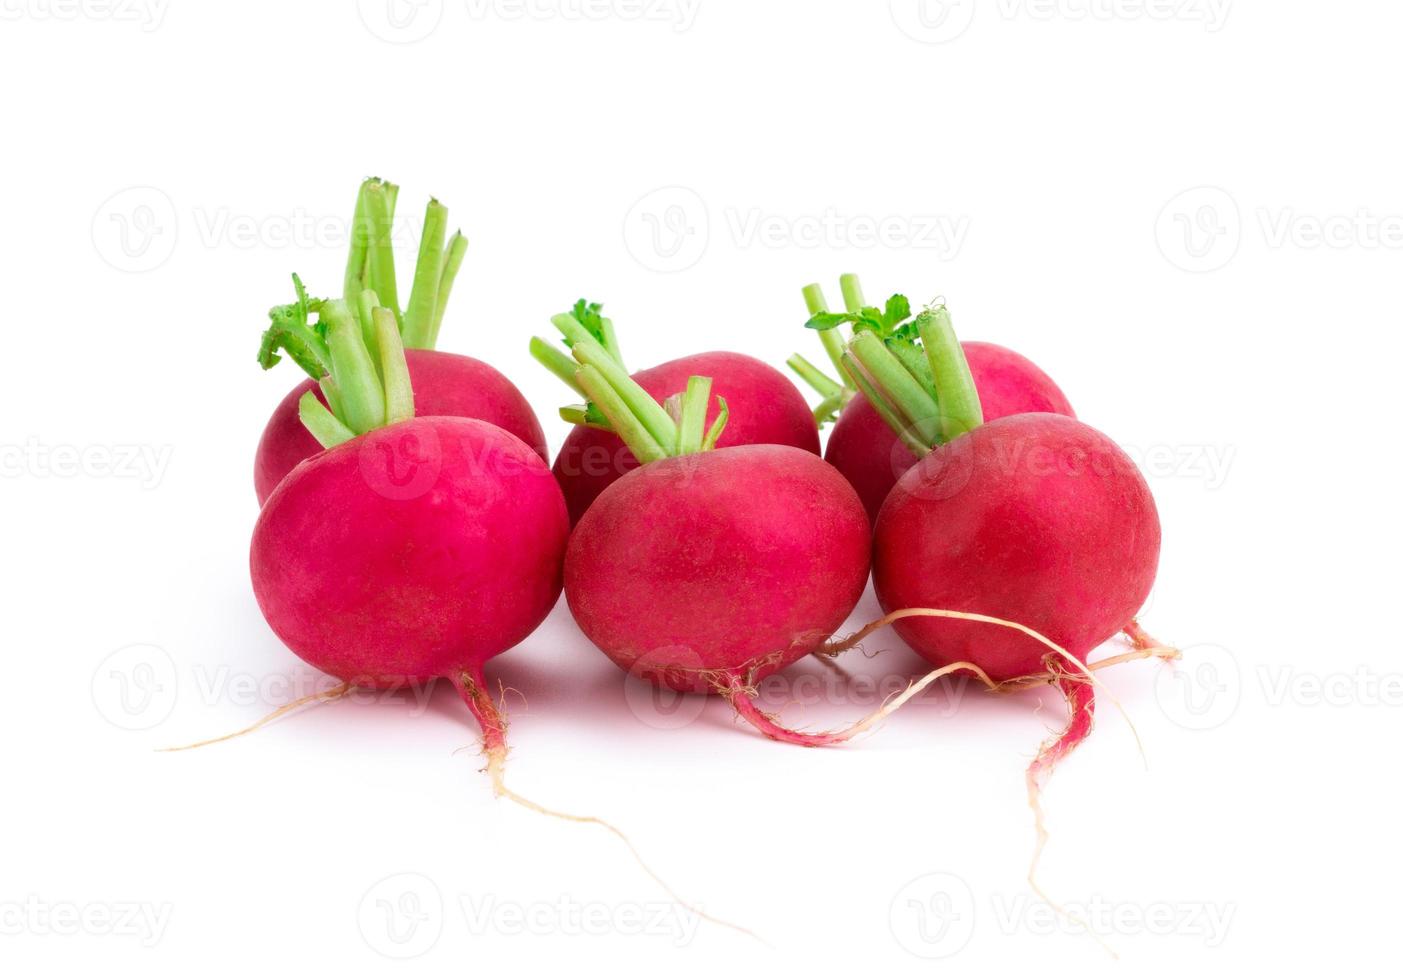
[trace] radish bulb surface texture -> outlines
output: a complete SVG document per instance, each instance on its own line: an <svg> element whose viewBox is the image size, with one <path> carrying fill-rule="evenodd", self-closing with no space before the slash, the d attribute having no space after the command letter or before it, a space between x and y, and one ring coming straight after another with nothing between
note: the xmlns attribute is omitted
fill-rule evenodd
<svg viewBox="0 0 1403 980"><path fill-rule="evenodd" d="M254 529L249 563L256 600L271 628L300 658L356 688L394 689L446 678L457 688L480 724L495 783L505 756L505 726L484 685L483 664L526 638L550 611L559 595L568 521L561 493L537 451L500 427L475 419L415 416L413 394L396 316L365 289L355 312L342 300L315 302L299 291L296 332L318 338L327 351L329 371L319 385L326 402L309 390L300 400L301 421L325 449L296 466L268 497Z"/></svg>
<svg viewBox="0 0 1403 980"><path fill-rule="evenodd" d="M579 411L616 431L642 465L611 483L581 518L570 539L565 561L565 594L582 631L621 668L653 684L681 691L720 693L769 736L802 741L806 736L781 729L753 706L753 687L759 680L815 650L850 615L866 584L871 536L859 499L840 474L811 451L780 445L718 446L735 414L725 399L719 399L710 425L711 379L693 376L661 406L601 345L586 337L573 345L577 384L591 402Z"/></svg>
<svg viewBox="0 0 1403 980"><path fill-rule="evenodd" d="M944 305L929 308L885 337L873 330L856 332L841 361L875 410L919 462L903 475L881 508L874 531L873 581L885 618L916 651L944 671L960 664L991 686L1019 687L1044 680L1058 684L1074 714L1066 732L1045 744L1029 772L1030 786L1089 733L1095 704L1088 653L1123 630L1135 629L1134 618L1153 585L1160 549L1160 523L1150 490L1131 460L1105 435L1073 418L1047 413L1013 415L985 423L971 372Z"/></svg>
<svg viewBox="0 0 1403 980"><path fill-rule="evenodd" d="M823 399L814 412L821 425L837 416L824 455L854 485L873 523L884 500L901 475L917 463L917 456L893 433L865 396L856 387L841 359L846 343L842 324L851 324L854 331L870 330L888 339L912 316L906 296L893 295L882 309L866 306L858 277L848 273L839 279L847 313L831 314L818 284L805 287L804 295L810 318L806 326L817 331L840 379L836 380L796 353L788 363ZM1047 412L1075 417L1069 401L1052 379L1028 358L997 344L969 341L961 345L980 400L985 421L1028 412Z"/></svg>
<svg viewBox="0 0 1403 980"><path fill-rule="evenodd" d="M717 351L687 356L636 372L631 379L658 402L684 389L690 376L710 377L715 401L708 410L706 425L714 424L722 399L730 408L730 417L717 441L718 448L763 444L791 446L815 455L819 453L818 429L800 391L780 372L750 355ZM598 416L587 417L576 411L562 412L568 421L577 423L556 457L553 470L564 492L573 523L577 523L605 488L640 464L635 454ZM552 319L569 346L582 339L593 339L622 367L623 363L612 321L600 315L600 306L580 300L571 312ZM576 389L574 361L555 344L538 337L532 341L532 352L547 368Z"/></svg>
<svg viewBox="0 0 1403 980"><path fill-rule="evenodd" d="M392 311L404 345L418 415L478 418L504 428L548 460L545 438L536 415L518 389L502 373L474 358L434 350L449 297L468 245L460 231L447 236L447 209L435 199L427 206L409 304L399 310L393 247L390 238L398 187L374 178L361 185L352 225L352 242L344 283L344 300L354 310L364 290L371 289L380 303ZM283 398L266 425L255 455L254 482L260 506L295 465L323 449L301 423L298 406L308 390L327 403L319 384L330 370L325 342L299 320L296 304L270 310L271 325L264 335L258 359L266 371L281 360L279 350L286 352L310 376Z"/></svg>

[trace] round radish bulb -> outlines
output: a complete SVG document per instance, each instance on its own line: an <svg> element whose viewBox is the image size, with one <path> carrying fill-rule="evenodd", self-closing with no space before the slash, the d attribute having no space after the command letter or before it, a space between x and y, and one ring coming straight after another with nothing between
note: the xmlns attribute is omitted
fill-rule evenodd
<svg viewBox="0 0 1403 980"><path fill-rule="evenodd" d="M692 375L712 378L714 394L730 406L731 416L717 444L721 447L762 444L792 446L817 456L819 449L818 429L802 394L783 374L755 358L731 352L709 352L676 359L638 372L631 377L651 396L660 401L682 391ZM567 438L552 467L565 495L573 524L577 522L606 487L640 465L632 452L614 433L578 424ZM714 423L717 407L713 403L706 424Z"/></svg>
<svg viewBox="0 0 1403 980"><path fill-rule="evenodd" d="M423 684L440 677L481 690L483 663L526 638L551 610L561 590L561 567L569 528L562 495L536 451L503 429L479 420L423 416L377 429L320 453L296 467L268 498L254 530L250 561L255 596L268 623L293 652L312 665L357 687L386 688Z"/></svg>
<svg viewBox="0 0 1403 980"><path fill-rule="evenodd" d="M584 514L571 537L565 563L565 594L582 631L622 669L674 690L727 692L737 685L747 687L814 651L850 614L865 587L869 561L869 532L859 499L839 473L810 452L785 446L764 445L727 448L653 462L613 482Z"/></svg>
<svg viewBox="0 0 1403 980"><path fill-rule="evenodd" d="M1128 625L1151 591L1160 550L1160 526L1151 491L1131 460L1104 434L1072 418L1042 413L1011 416L984 424L934 450L900 478L880 511L874 535L873 580L884 611L920 607L979 613L1030 626L1084 662L1087 654ZM1043 672L1049 648L1027 636L984 624L951 619L912 617L897 621L894 628L917 652L938 666L963 660L979 665L997 682Z"/></svg>
<svg viewBox="0 0 1403 980"><path fill-rule="evenodd" d="M544 435L535 413L515 385L493 367L471 357L430 350L409 350L405 352L419 416L448 416L478 419L497 425L533 448L544 459L548 459ZM316 383L308 378L292 390L277 406L265 428L257 449L254 471L255 488L260 506L295 465L323 449L298 418L298 404L304 393L313 389Z"/></svg>
<svg viewBox="0 0 1403 980"><path fill-rule="evenodd" d="M778 726L752 703L753 684L818 648L854 608L865 586L870 563L870 528L854 489L811 448L768 444L719 447L737 409L723 396L712 401L712 379L696 375L664 386L673 392L662 403L624 369L610 323L600 322L587 332L579 316L563 315L554 321L566 336L572 361L538 337L532 353L590 401L564 413L616 433L639 466L611 480L576 523L565 560L565 596L583 632L621 668L654 684L678 690L724 694L742 717L772 738L804 744L823 744ZM742 389L742 402L755 393L752 385ZM815 425L804 409L808 429Z"/></svg>
<svg viewBox="0 0 1403 980"><path fill-rule="evenodd" d="M842 410L828 440L824 457L850 480L862 500L873 523L882 504L899 478L916 463L916 457L889 428L862 392L857 392ZM1016 352L992 343L966 342L962 345L978 394L986 422L1011 415L1032 412L1046 412L1076 417L1068 400L1052 379L1031 361Z"/></svg>
<svg viewBox="0 0 1403 980"><path fill-rule="evenodd" d="M311 300L296 277L297 303L275 310L262 354L275 361L280 350L307 367L325 366L327 373L298 399L299 420L325 450L299 462L268 496L254 531L250 562L255 596L271 628L303 659L355 687L394 688L445 677L455 685L483 729L490 773L499 794L506 751L504 722L485 688L482 664L525 638L547 615L560 593L563 556L570 525L563 498L538 449L483 420L438 416L418 417L402 333L415 320L378 303L378 291L363 287L354 300Z"/></svg>

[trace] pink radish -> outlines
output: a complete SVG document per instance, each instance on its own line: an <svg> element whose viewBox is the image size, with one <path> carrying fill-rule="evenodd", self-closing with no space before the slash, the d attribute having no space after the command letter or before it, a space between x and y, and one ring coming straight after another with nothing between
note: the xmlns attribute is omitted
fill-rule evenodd
<svg viewBox="0 0 1403 980"><path fill-rule="evenodd" d="M394 314L406 351L419 414L479 418L507 430L548 459L542 428L529 404L514 385L496 369L474 358L434 351L447 302L468 243L459 231L447 238L447 209L434 200L428 205L409 304L403 312L398 309L393 249L389 240L398 187L373 178L362 183L353 220L352 244L344 285L349 302L354 303L367 286ZM285 351L310 375L280 402L266 425L255 456L254 483L260 506L292 468L321 449L298 418L298 406L304 394L328 374L325 340L297 320L297 305L273 308L259 357L265 370L280 361L279 348Z"/></svg>
<svg viewBox="0 0 1403 980"><path fill-rule="evenodd" d="M817 428L802 395L788 379L767 364L746 355L728 352L709 352L682 357L638 372L631 377L647 394L660 401L684 389L690 376L711 377L713 394L731 407L730 417L718 441L718 447L766 444L790 446L818 455L819 445ZM577 522L605 488L639 465L635 456L619 437L576 411L565 415L578 423L556 457L553 470L564 492L573 523ZM611 320L599 316L599 305L579 301L571 312L553 319L569 343L592 338L622 366ZM538 337L532 343L532 354L573 387L575 366L557 347ZM715 404L709 409L706 424L711 426L719 412Z"/></svg>
<svg viewBox="0 0 1403 980"><path fill-rule="evenodd" d="M370 296L359 306L371 315L369 331L341 300L316 305L301 297L301 317L316 309L332 367L322 387L333 392L334 412L309 391L301 398L301 419L327 449L298 465L269 496L254 530L250 562L255 595L269 625L299 657L356 688L391 689L447 677L459 690L482 727L490 765L499 769L505 755L504 724L485 688L482 665L524 639L548 614L559 594L568 519L560 492L538 452L504 430L483 421L445 417L414 417L413 396L395 317ZM363 341L374 337L374 353Z"/></svg>
<svg viewBox="0 0 1403 980"><path fill-rule="evenodd" d="M796 354L789 365L825 398L815 413L821 421L829 419L835 407L842 406L825 451L825 459L839 469L860 494L872 522L897 479L916 462L916 457L887 426L864 395L853 386L833 379ZM1026 357L996 344L965 341L962 346L987 421L1025 412L1049 412L1075 417L1069 401L1051 378ZM847 314L829 315L821 289L815 283L803 290L812 319L808 325L817 329L844 381L850 381L840 359L843 340L841 324L845 322L889 336L910 316L909 304L900 296L891 297L885 310L866 307L857 277L848 273L840 278Z"/></svg>
<svg viewBox="0 0 1403 980"><path fill-rule="evenodd" d="M653 683L678 690L722 693L748 718L763 718L750 700L754 683L815 650L855 607L867 580L870 536L860 501L841 475L810 451L780 445L717 446L734 410L719 398L715 423L706 426L712 381L695 376L662 407L599 343L585 337L574 344L577 386L592 401L587 409L616 431L643 465L612 482L582 516L571 537L565 564L565 593L573 614L584 633L623 669Z"/></svg>

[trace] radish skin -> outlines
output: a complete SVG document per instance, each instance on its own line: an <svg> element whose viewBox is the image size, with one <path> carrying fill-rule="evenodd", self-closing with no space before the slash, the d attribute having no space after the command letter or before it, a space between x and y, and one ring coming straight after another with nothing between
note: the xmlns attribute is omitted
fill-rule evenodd
<svg viewBox="0 0 1403 980"><path fill-rule="evenodd" d="M418 415L462 417L483 420L504 429L534 449L543 460L549 460L545 438L539 420L524 396L510 380L486 363L467 356L429 350L405 350ZM255 455L254 484L260 508L283 479L299 463L323 450L299 419L298 404L304 392L316 389L316 383L306 378L279 403L265 427ZM326 401L318 390L319 400Z"/></svg>
<svg viewBox="0 0 1403 980"><path fill-rule="evenodd" d="M820 450L817 426L801 393L783 374L755 358L731 352L710 352L676 359L635 373L632 379L658 402L685 390L690 376L712 377L712 393L730 406L730 417L717 443L718 448L758 444L791 446L817 456ZM577 523L604 490L621 477L639 466L636 457L615 433L579 424L573 429L556 458L553 470L565 496L573 523ZM705 424L711 426L717 418L719 401L711 404Z"/></svg>
<svg viewBox="0 0 1403 980"><path fill-rule="evenodd" d="M842 472L858 493L874 525L881 506L899 478L916 463L916 457L881 419L866 396L858 391L843 408L828 440L824 458ZM1055 382L1033 362L1013 351L992 343L964 342L962 346L978 393L986 422L1013 414L1047 412L1076 417L1071 404Z"/></svg>
<svg viewBox="0 0 1403 980"><path fill-rule="evenodd" d="M391 689L447 677L458 685L465 675L480 686L482 664L523 640L548 614L560 592L568 519L560 492L536 451L500 428L478 420L421 417L376 430L322 452L296 467L268 498L255 527L249 560L255 596L272 630L304 661L358 688Z"/></svg>
<svg viewBox="0 0 1403 980"><path fill-rule="evenodd" d="M565 557L565 593L575 619L587 636L624 670L676 691L728 691L754 683L813 651L843 622L861 596L868 574L870 535L859 499L840 474L809 451L783 446L739 446L657 461L624 476L605 490L575 528Z"/></svg>

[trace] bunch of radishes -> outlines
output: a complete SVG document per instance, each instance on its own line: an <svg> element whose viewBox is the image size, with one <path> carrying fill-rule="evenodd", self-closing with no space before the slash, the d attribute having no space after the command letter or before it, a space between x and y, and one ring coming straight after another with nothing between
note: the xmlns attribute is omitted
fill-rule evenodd
<svg viewBox="0 0 1403 980"><path fill-rule="evenodd" d="M903 296L870 308L855 277L842 278L845 312L830 313L817 285L804 289L811 319L838 376L832 378L798 355L788 363L821 394L817 410L776 370L741 353L699 352L630 375L612 321L584 300L552 319L565 344L533 338L532 354L585 400L561 413L576 426L550 468L538 419L512 382L477 359L432 351L467 240L447 233L446 209L429 203L408 305L400 308L390 236L397 188L371 179L360 188L342 297L312 300L295 276L296 302L273 309L259 359L268 368L285 352L310 375L277 407L258 447L254 483L262 509L253 534L251 566L255 595L270 626L302 659L356 687L383 689L449 678L478 719L499 791L505 726L485 685L484 663L528 637L553 607L562 589L580 629L621 668L660 686L726 696L741 716L772 738L813 746L844 740L855 731L809 735L784 728L750 700L756 682L811 653L833 654L850 645L832 640L872 577L887 624L938 668L970 671L994 688L1049 681L1065 690L1074 715L1067 735L1047 746L1034 769L1053 763L1090 730L1093 683L1088 654L1133 622L1155 578L1161 530L1147 483L1113 441L1075 418L1063 392L1033 363L1004 347L958 341L943 303L914 313ZM819 458L819 424L835 418L825 458Z"/></svg>

